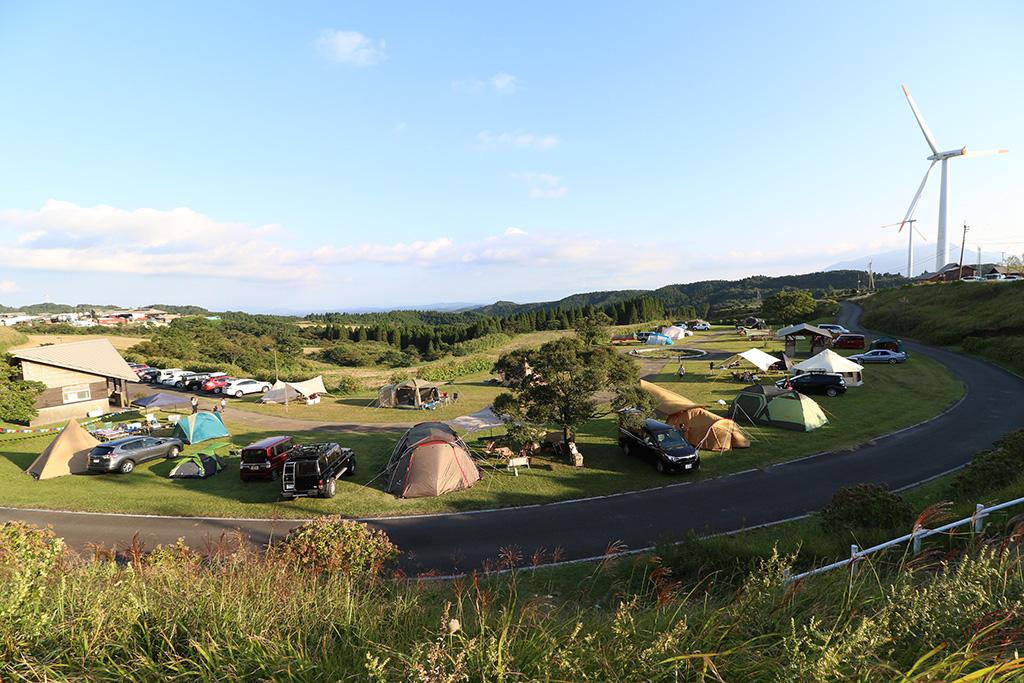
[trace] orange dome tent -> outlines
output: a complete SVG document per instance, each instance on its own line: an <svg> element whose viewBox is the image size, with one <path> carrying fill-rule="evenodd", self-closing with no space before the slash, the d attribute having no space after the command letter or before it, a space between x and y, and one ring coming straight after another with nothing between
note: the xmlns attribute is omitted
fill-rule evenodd
<svg viewBox="0 0 1024 683"><path fill-rule="evenodd" d="M657 400L655 411L659 418L683 431L688 442L695 447L707 450L726 451L735 448L749 448L750 442L738 425L731 419L721 417L709 411L700 404L676 393L644 380L640 380L640 388Z"/></svg>

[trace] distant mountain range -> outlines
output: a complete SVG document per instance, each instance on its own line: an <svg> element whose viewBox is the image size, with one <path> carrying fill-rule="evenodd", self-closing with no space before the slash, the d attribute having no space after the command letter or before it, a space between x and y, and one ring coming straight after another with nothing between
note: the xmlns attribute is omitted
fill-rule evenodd
<svg viewBox="0 0 1024 683"><path fill-rule="evenodd" d="M906 249L902 248L868 255L836 263L826 267L824 271L854 270L867 270L869 260L875 273L892 273L905 274L907 253ZM914 252L915 276L927 271L931 272L936 271L935 256L935 244L922 242L915 245ZM982 251L982 264L1001 262L1002 254ZM976 264L978 260L977 250L968 248L964 252L963 260L965 264ZM949 245L949 262L958 262L960 255L960 244Z"/></svg>

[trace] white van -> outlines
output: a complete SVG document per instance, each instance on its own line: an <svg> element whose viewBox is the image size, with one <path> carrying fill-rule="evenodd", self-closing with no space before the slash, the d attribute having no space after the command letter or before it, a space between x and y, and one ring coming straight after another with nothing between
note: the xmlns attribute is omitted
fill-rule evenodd
<svg viewBox="0 0 1024 683"><path fill-rule="evenodd" d="M168 385L174 385L182 374L186 372L185 370L178 368L171 368L167 369L162 369L156 380L157 383Z"/></svg>

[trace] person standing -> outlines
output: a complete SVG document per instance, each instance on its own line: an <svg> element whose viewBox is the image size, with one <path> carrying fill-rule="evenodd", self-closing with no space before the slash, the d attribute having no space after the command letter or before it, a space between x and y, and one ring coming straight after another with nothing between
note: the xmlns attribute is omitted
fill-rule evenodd
<svg viewBox="0 0 1024 683"><path fill-rule="evenodd" d="M222 415L223 415L226 410L227 402L226 398L222 398L220 402L220 411Z"/></svg>
<svg viewBox="0 0 1024 683"><path fill-rule="evenodd" d="M191 406L192 414L196 414L198 411L199 404L198 400L196 396L192 396L190 402Z"/></svg>

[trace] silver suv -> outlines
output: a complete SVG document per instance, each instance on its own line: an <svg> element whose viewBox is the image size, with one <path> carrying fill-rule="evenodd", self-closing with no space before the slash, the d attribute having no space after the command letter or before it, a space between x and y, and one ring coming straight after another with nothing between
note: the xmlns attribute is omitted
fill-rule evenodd
<svg viewBox="0 0 1024 683"><path fill-rule="evenodd" d="M173 458L179 455L183 447L183 442L175 438L159 438L147 436L137 436L118 439L103 443L93 448L88 455L88 470L99 472L120 472L124 474L132 472L137 464L160 457Z"/></svg>

